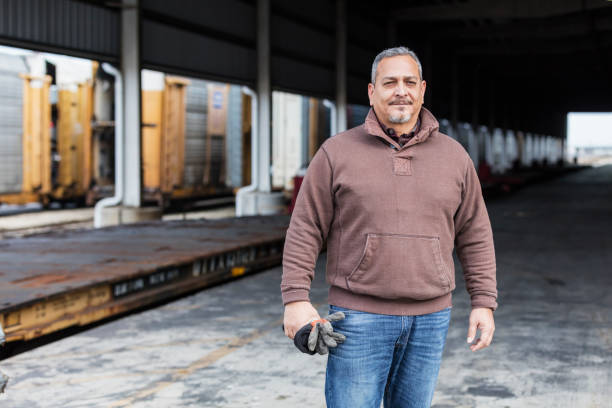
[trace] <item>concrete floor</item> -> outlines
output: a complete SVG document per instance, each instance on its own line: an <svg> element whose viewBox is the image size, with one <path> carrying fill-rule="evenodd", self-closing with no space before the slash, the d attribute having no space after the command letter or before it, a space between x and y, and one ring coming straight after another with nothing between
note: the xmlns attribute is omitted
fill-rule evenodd
<svg viewBox="0 0 612 408"><path fill-rule="evenodd" d="M437 408L464 407L612 407L612 191L612 165L572 174L550 183L531 186L512 195L487 203L494 230L498 263L499 299L494 343L487 349L472 354L465 343L469 300L458 271L452 319L433 406ZM325 407L323 391L326 357L301 355L281 332L282 307L279 290L281 267L229 283L151 310L116 321L0 362L0 366L11 378L5 395L0 396L0 407L289 407L294 406ZM327 311L323 254L319 261L311 298L324 316Z"/></svg>
<svg viewBox="0 0 612 408"><path fill-rule="evenodd" d="M75 229L93 229L94 210L93 206L88 208L66 209L25 213L21 214L5 215L0 216L0 239L18 237L51 231ZM162 220L167 221L173 220L212 219L231 217L235 217L235 205L229 205L211 209L193 211L181 213L166 214L162 216Z"/></svg>

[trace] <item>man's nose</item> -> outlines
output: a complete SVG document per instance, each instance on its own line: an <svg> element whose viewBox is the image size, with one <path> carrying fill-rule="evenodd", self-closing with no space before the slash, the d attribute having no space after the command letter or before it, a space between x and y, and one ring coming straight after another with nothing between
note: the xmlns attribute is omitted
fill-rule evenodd
<svg viewBox="0 0 612 408"><path fill-rule="evenodd" d="M401 82L398 82L397 86L395 88L395 94L398 96L403 96L407 94L407 89L406 85Z"/></svg>

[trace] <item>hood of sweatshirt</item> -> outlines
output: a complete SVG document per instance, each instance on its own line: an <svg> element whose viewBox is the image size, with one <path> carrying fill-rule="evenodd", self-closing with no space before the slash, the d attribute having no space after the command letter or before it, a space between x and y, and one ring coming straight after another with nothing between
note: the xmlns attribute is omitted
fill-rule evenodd
<svg viewBox="0 0 612 408"><path fill-rule="evenodd" d="M439 130L439 123L432 113L424 107L422 107L419 114L420 124L420 128L413 138L402 146L397 142L387 135L381 127L379 123L373 108L370 108L364 124L366 132L373 136L379 137L388 143L392 144L399 151L403 150L413 145L423 142L435 131Z"/></svg>

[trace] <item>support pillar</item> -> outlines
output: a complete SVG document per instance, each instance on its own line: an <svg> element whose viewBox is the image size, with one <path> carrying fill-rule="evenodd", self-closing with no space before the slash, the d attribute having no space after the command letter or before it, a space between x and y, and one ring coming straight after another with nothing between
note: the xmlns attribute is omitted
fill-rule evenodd
<svg viewBox="0 0 612 408"><path fill-rule="evenodd" d="M258 183L259 191L264 192L271 192L271 186L270 167L271 129L270 110L271 104L270 52L270 0L258 0L257 5L257 92L259 100L259 110L258 114L259 130L258 134L260 147L258 160L259 162L259 178Z"/></svg>
<svg viewBox="0 0 612 408"><path fill-rule="evenodd" d="M140 35L140 15L139 0L123 0L123 6L121 12L121 70L123 75L124 127L125 156L124 163L124 205L131 207L141 207L142 176L141 169L141 110Z"/></svg>
<svg viewBox="0 0 612 408"><path fill-rule="evenodd" d="M257 0L257 81L258 111L257 115L258 123L258 155L254 159L258 168L255 191L244 195L246 203L245 208L254 208L257 214L244 214L248 215L265 215L278 214L284 212L283 194L279 192L272 192L271 185L271 93L270 57L271 53L270 42L270 0ZM254 205L247 203L253 199Z"/></svg>
<svg viewBox="0 0 612 408"><path fill-rule="evenodd" d="M336 124L338 132L342 132L346 130L347 126L347 66L346 62L347 58L347 36L346 13L346 0L337 0L336 27L336 116Z"/></svg>
<svg viewBox="0 0 612 408"><path fill-rule="evenodd" d="M100 201L96 206L94 225L98 227L153 220L161 218L162 210L156 207L142 208L141 134L141 80L140 57L140 11L139 0L121 0L121 58L120 71L115 72L116 79L115 110L116 139L115 153L116 167L115 196ZM123 204L118 207L110 207L118 204Z"/></svg>

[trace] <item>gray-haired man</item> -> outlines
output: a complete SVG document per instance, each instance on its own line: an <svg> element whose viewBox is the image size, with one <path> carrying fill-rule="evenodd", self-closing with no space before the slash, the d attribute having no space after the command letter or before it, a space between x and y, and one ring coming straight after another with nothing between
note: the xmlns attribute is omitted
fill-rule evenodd
<svg viewBox="0 0 612 408"><path fill-rule="evenodd" d="M346 318L333 323L333 330L346 336L345 342L329 350L325 389L328 408L378 407L384 398L385 407L430 407L449 325L455 279L452 251L456 250L462 265L472 308L467 339L471 344L479 328L482 336L469 348L473 351L489 346L494 330L493 311L497 308L496 270L492 231L474 165L460 144L438 131L438 122L428 110L422 107L426 86L418 58L410 49L399 47L383 51L374 60L368 92L371 109L363 125L339 134L325 141L311 162L299 192L285 242L281 288L285 310L285 333L291 338L308 321L319 318L308 297L316 260L323 241L328 240L326 278L330 286L329 295L330 313L342 311Z"/></svg>

